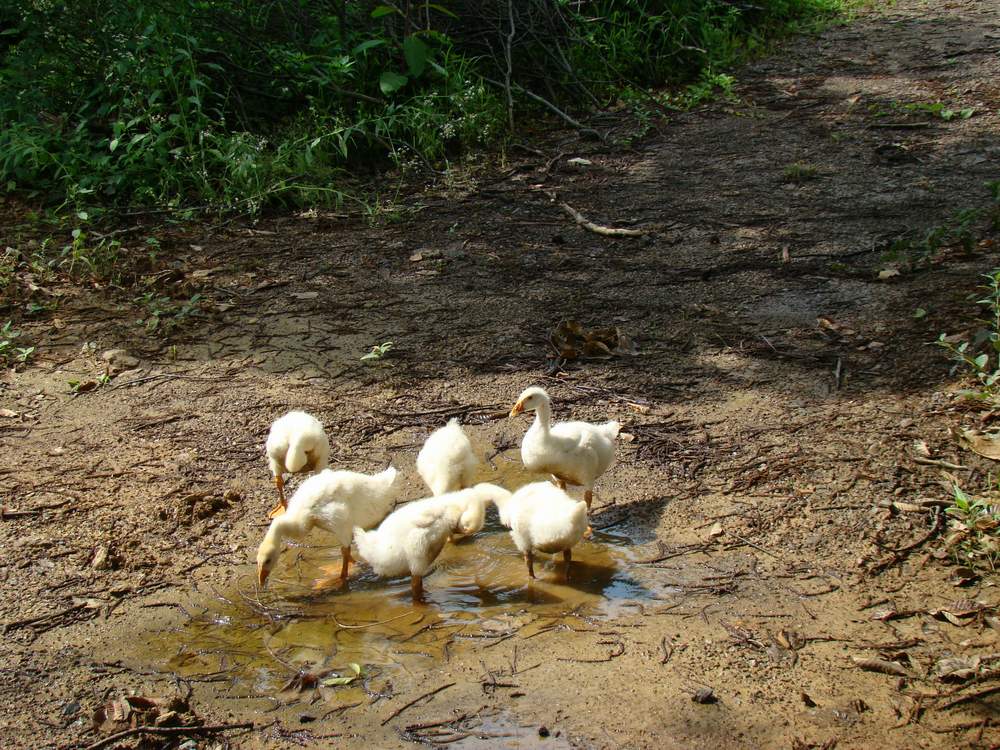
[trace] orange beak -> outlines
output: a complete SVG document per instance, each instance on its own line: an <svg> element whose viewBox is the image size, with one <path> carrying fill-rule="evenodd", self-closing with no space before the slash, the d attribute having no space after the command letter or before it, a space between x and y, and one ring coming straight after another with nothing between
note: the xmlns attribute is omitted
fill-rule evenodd
<svg viewBox="0 0 1000 750"><path fill-rule="evenodd" d="M259 588L264 589L266 585L266 581L270 573L270 570L262 564L258 564L258 580Z"/></svg>
<svg viewBox="0 0 1000 750"><path fill-rule="evenodd" d="M521 401L518 401L512 408L509 413L509 418L513 418L524 411L523 405Z"/></svg>

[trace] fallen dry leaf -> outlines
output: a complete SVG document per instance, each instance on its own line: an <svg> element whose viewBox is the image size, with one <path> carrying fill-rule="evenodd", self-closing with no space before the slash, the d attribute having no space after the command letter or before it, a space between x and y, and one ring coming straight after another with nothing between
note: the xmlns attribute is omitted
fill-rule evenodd
<svg viewBox="0 0 1000 750"><path fill-rule="evenodd" d="M943 681L961 682L974 677L978 671L980 663L980 657L975 655L967 657L945 657L938 660L933 669L933 674Z"/></svg>
<svg viewBox="0 0 1000 750"><path fill-rule="evenodd" d="M900 275L900 270L893 268L888 268L879 271L878 276L878 280L886 280Z"/></svg>
<svg viewBox="0 0 1000 750"><path fill-rule="evenodd" d="M290 296L296 299L303 300L307 300L316 299L319 295L319 293L315 291L308 291L306 292L302 292L292 293Z"/></svg>
<svg viewBox="0 0 1000 750"><path fill-rule="evenodd" d="M4 408L0 410L0 417L7 418L15 418L19 416L19 413L15 411L8 409Z"/></svg>
<svg viewBox="0 0 1000 750"><path fill-rule="evenodd" d="M637 348L630 338L617 327L609 327L586 329L577 320L562 320L549 338L549 345L559 358L569 360L581 358L590 359L608 359L617 355L637 355Z"/></svg>
<svg viewBox="0 0 1000 750"><path fill-rule="evenodd" d="M985 433L970 429L962 429L956 432L960 445L982 456L995 460L1000 460L1000 433Z"/></svg>
<svg viewBox="0 0 1000 750"><path fill-rule="evenodd" d="M135 695L110 699L93 711L92 724L94 730L103 734L113 734L140 726L169 726L181 724L179 713L191 713L188 704L180 697L168 698L153 698ZM197 719L193 716L183 724L193 724Z"/></svg>
<svg viewBox="0 0 1000 750"><path fill-rule="evenodd" d="M910 672L899 663L880 659L872 658L852 657L853 663L862 670L877 672L885 674L907 677L911 676Z"/></svg>
<svg viewBox="0 0 1000 750"><path fill-rule="evenodd" d="M963 627L973 622L979 614L995 609L992 605L966 599L962 599L954 602L948 606L927 611L931 616L944 619L959 627Z"/></svg>

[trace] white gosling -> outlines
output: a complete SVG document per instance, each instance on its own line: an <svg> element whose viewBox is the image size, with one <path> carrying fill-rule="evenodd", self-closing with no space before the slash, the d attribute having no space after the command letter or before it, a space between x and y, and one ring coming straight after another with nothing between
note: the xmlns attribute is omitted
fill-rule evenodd
<svg viewBox="0 0 1000 750"><path fill-rule="evenodd" d="M285 539L301 539L314 527L319 527L333 534L341 548L342 557L341 580L346 580L351 559L350 548L355 528L370 528L380 522L392 508L395 497L394 485L397 475L396 469L391 466L381 473L370 475L355 472L325 470L305 480L290 500L287 511L274 518L257 551L258 583L263 588L278 559Z"/></svg>
<svg viewBox="0 0 1000 750"><path fill-rule="evenodd" d="M543 481L525 485L511 495L493 499L499 514L500 522L509 529L514 544L523 555L527 565L529 578L534 579L533 558L535 552L552 553L562 552L566 565L566 578L572 557L571 548L581 541L587 529L587 510L585 501L574 500L563 490L548 482Z"/></svg>
<svg viewBox="0 0 1000 750"><path fill-rule="evenodd" d="M278 491L279 503L269 514L273 518L286 510L287 502L284 493L284 482L283 475L319 471L327 468L330 450L328 439L321 422L314 417L302 411L292 411L277 419L271 426L265 445L266 456Z"/></svg>
<svg viewBox="0 0 1000 750"><path fill-rule="evenodd" d="M563 490L568 484L584 486L585 490L584 498L587 508L591 507L594 483L612 464L615 454L615 442L621 426L617 421L595 424L580 421L558 422L551 426L551 401L544 389L534 386L523 391L510 413L511 418L525 411L536 411L535 419L523 438L521 448L522 461L527 470L550 473Z"/></svg>
<svg viewBox="0 0 1000 750"><path fill-rule="evenodd" d="M390 578L410 573L411 579L411 590L414 601L421 600L423 593L422 579L430 569L452 533L473 534L484 526L486 502L495 502L510 496L508 491L495 485L483 483L470 488L412 502L397 509L382 522L376 530L366 532L358 527L353 531L359 557L367 562L378 575Z"/></svg>
<svg viewBox="0 0 1000 750"><path fill-rule="evenodd" d="M416 460L417 471L432 494L436 496L466 488L472 485L474 474L479 462L473 450L472 444L456 418L452 418L446 425L431 434L421 449Z"/></svg>

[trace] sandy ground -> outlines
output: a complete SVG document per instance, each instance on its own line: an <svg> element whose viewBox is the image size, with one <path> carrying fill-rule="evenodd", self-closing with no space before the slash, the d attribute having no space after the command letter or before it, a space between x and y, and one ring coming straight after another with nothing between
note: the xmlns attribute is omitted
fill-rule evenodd
<svg viewBox="0 0 1000 750"><path fill-rule="evenodd" d="M0 742L4 747L93 747L111 733L151 722L249 726L145 737L150 746L218 747L355 746L546 747L991 747L1000 743L997 715L995 577L957 584L951 560L935 556L946 523L937 512L897 512L886 504L948 499L949 471L970 488L985 486L990 462L958 448L950 429L981 422L984 412L953 397L958 385L934 338L971 327L978 275L997 266L996 232L976 219L971 254L952 241L924 256L918 243L932 227L955 227L957 212L990 205L985 182L1000 178L1000 6L995 2L904 2L786 45L739 72L734 97L670 118L624 147L629 123L602 121L610 146L555 132L481 175L405 198L374 225L322 211L239 225L158 229L164 263L136 280L136 292L53 283L41 291L59 304L20 325L38 351L29 365L4 374L0 398L3 577ZM318 414L331 434L334 468L401 469L404 499L423 494L413 464L424 437L451 416L460 416L486 458L481 477L513 487L527 480L515 448L528 422L504 419L518 392L531 383L550 389L558 418L619 419L625 426L616 464L598 485L593 538L577 549L568 584L549 562L531 587L511 542L492 518L482 534L445 549L423 606L411 605L406 581L381 582L359 564L347 589L312 591L312 581L337 557L320 534L286 553L267 592L255 592L252 560L274 497L261 448L270 421L292 407ZM636 348L608 359L556 358L548 342L562 320L621 330ZM141 290L176 301L200 294L191 315L169 315L151 332ZM984 667L965 683L938 679L941 658L978 656ZM599 224L646 230L636 238L605 237L574 225L560 201ZM974 113L949 119L909 104L935 102ZM362 363L360 355L384 340L395 346L380 362ZM29 242L12 209L6 244ZM123 226L122 242L140 247L144 234ZM75 395L68 382L94 383Z"/></svg>

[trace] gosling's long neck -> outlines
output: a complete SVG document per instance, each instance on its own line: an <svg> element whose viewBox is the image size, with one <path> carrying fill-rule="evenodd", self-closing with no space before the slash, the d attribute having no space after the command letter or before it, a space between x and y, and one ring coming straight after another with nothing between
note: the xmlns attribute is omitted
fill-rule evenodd
<svg viewBox="0 0 1000 750"><path fill-rule="evenodd" d="M301 525L293 514L286 511L287 512L273 519L260 545L260 549L271 549L280 547L286 537L299 538L303 535Z"/></svg>
<svg viewBox="0 0 1000 750"><path fill-rule="evenodd" d="M259 545L257 555L258 561L268 558L274 550L280 548L284 536L281 530L281 526L278 522L280 517L273 520Z"/></svg>
<svg viewBox="0 0 1000 750"><path fill-rule="evenodd" d="M535 410L536 415L534 425L541 433L546 435L549 433L551 420L551 406L549 401L542 401Z"/></svg>

